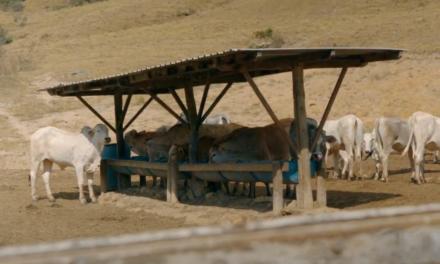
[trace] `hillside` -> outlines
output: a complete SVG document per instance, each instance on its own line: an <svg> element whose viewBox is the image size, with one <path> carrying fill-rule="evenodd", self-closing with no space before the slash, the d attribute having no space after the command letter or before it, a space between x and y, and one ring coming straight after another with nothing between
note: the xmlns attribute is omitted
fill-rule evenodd
<svg viewBox="0 0 440 264"><path fill-rule="evenodd" d="M440 2L435 0L387 0L317 1L283 0L272 1L266 0L182 0L178 1L136 0L110 0L78 6L68 6L69 0L29 0L24 2L24 10L17 12L0 10L0 25L13 41L0 47L0 88L3 93L0 99L0 124L2 131L0 142L1 164L5 167L26 168L27 138L38 127L49 125L78 130L85 124L92 124L98 121L74 99L51 97L35 90L66 80L79 80L131 70L144 66L235 47L248 47L255 39L254 32L271 28L282 39L285 47L353 46L402 48L408 50L400 61L372 64L364 68L350 70L335 106L332 117L353 113L363 118L368 126L379 115L394 115L405 117L418 109L440 115L437 98L440 94L440 17ZM234 121L250 125L260 125L270 121L248 86L237 85L227 95L217 110L227 112ZM306 80L309 114L318 119L338 74L335 70L316 70L307 73ZM281 117L292 115L290 74L284 74L258 79L259 83ZM174 120L155 104L133 127L151 129ZM110 98L90 100L110 118L112 114L112 102ZM133 101L139 105L145 98L139 97Z"/></svg>

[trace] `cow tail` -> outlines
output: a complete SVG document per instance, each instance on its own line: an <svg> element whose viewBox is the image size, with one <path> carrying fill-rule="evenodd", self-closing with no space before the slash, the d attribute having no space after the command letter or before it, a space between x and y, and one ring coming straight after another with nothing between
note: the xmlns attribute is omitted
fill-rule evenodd
<svg viewBox="0 0 440 264"><path fill-rule="evenodd" d="M406 155L408 151L411 146L414 147L415 145L414 134L414 130L413 121L411 117L408 122L409 124L410 133L408 141L406 146L403 152L402 152L401 156L405 156Z"/></svg>
<svg viewBox="0 0 440 264"><path fill-rule="evenodd" d="M380 125L380 124L382 121L382 119L377 119L376 122L374 130L374 136L376 144L377 151L380 153L383 153L383 140L379 131Z"/></svg>

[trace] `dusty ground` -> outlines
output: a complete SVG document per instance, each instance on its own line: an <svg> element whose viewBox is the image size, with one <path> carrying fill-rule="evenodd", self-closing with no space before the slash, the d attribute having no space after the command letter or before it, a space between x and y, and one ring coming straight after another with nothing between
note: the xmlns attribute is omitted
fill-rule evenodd
<svg viewBox="0 0 440 264"><path fill-rule="evenodd" d="M144 230L211 223L221 221L238 222L257 217L269 217L270 204L243 199L209 199L199 206L172 206L148 198L111 195L97 204L81 206L77 200L75 181L71 172L65 174L55 173L52 182L58 201L50 207L46 199L32 205L27 184L28 140L31 133L41 127L51 125L77 132L85 125L94 125L98 120L75 99L51 97L35 90L64 81L81 80L136 69L140 67L235 47L248 47L253 40L254 32L270 28L282 36L287 47L358 46L378 46L408 49L399 61L372 64L360 69L350 69L331 113L332 119L352 112L364 120L369 131L375 118L384 115L393 115L406 118L413 112L421 110L440 116L438 97L440 93L440 35L438 31L440 2L436 0L382 0L324 1L278 0L276 6L272 0L184 0L180 1L132 0L109 0L84 6L61 8L68 0L27 0L22 12L0 11L0 25L12 39L12 43L0 47L0 167L4 170L0 177L0 209L3 213L0 222L0 244L17 244L75 237L132 232ZM349 209L423 203L440 201L439 176L438 165L429 165L430 184L419 186L409 184L406 159L400 159L390 165L395 173L388 184L368 180L360 182L329 181L329 207ZM251 126L267 124L270 120L248 86L241 84L234 85L214 112L225 112L236 122ZM319 119L337 76L338 70L315 70L306 72L307 111L310 116ZM288 73L256 80L280 117L292 116L291 77ZM132 126L137 129L152 129L175 121L160 106L153 104ZM113 113L112 98L90 98L90 102L111 121ZM146 98L136 95L128 115L132 115ZM211 101L220 89L216 88L209 95ZM201 93L199 88L195 93L200 99Z"/></svg>
<svg viewBox="0 0 440 264"><path fill-rule="evenodd" d="M136 188L131 189L127 194L107 193L100 197L98 204L89 204L84 206L79 203L75 178L71 171L56 171L53 176L53 191L57 201L53 205L44 198L35 203L31 202L26 170L5 170L0 187L0 211L3 212L0 228L0 245L29 243L92 236L127 233L176 227L218 224L239 224L245 221L272 217L270 197L265 197L263 185L258 187L258 196L255 201L244 196L227 196L223 194L208 195L204 201L170 205L163 201L164 196L156 190L154 197L150 187L140 190ZM329 208L314 213L331 210L367 208L429 203L440 201L440 164L429 164L427 168L428 184L416 185L409 183L409 171L399 169L407 167L407 160L394 155L391 161L391 175L389 184L370 180L348 182L343 180L328 180ZM44 197L44 190L40 181L39 192Z"/></svg>

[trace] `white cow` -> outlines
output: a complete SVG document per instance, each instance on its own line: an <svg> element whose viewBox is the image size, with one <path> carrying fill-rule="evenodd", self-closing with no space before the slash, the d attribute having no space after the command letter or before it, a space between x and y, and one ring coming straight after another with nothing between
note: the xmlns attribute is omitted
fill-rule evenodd
<svg viewBox="0 0 440 264"><path fill-rule="evenodd" d="M376 167L375 180L379 179L380 168L382 165L382 180L388 183L388 162L390 154L394 152L397 153L402 153L409 139L410 130L407 122L399 118L391 117L382 117L377 119L372 134L370 142L366 142L368 136L364 134L364 141L365 151L369 156L370 154L376 162ZM410 147L408 154L408 156L410 163L412 169L414 164L412 153L412 149Z"/></svg>
<svg viewBox="0 0 440 264"><path fill-rule="evenodd" d="M411 147L413 151L414 165L414 180L419 184L426 181L424 174L424 157L425 149L431 151L435 151L440 150L440 118L434 116L430 114L423 112L416 112L411 115L408 121L410 129L409 139L405 148L402 155L406 154Z"/></svg>
<svg viewBox="0 0 440 264"><path fill-rule="evenodd" d="M363 136L363 123L357 116L349 114L336 120L330 120L325 123L324 128L327 140L326 146L327 146L326 158L325 159L327 164L329 155L333 157L334 171L336 177L344 175L348 168L348 179L353 179L353 173L354 163L357 162L361 166L360 162L361 158L361 151ZM344 164L342 172L340 174L339 159L340 157ZM360 169L360 175L362 172L360 167Z"/></svg>
<svg viewBox="0 0 440 264"><path fill-rule="evenodd" d="M30 148L31 160L30 165L31 194L33 200L39 200L36 191L36 183L37 173L41 163L43 163L43 172L42 176L47 194L48 200L55 201L50 188L49 181L53 163L55 163L63 169L69 165L75 168L79 190L79 198L81 203L85 204L86 200L84 196L83 187L86 176L90 195L92 202L96 202L96 198L92 188L93 180L93 174L99 167L101 159L101 153L105 143L111 142L108 136L108 130L106 126L102 124L98 124L92 129L85 127L81 130L81 133L74 133L68 132L52 127L45 127L38 130L32 134L30 142Z"/></svg>
<svg viewBox="0 0 440 264"><path fill-rule="evenodd" d="M218 114L207 117L204 121L203 124L214 125L223 125L230 124L231 122L231 121L227 115L223 113L219 114ZM180 116L185 122L188 122L186 117L184 113L181 113ZM175 124L180 124L181 122L179 121Z"/></svg>

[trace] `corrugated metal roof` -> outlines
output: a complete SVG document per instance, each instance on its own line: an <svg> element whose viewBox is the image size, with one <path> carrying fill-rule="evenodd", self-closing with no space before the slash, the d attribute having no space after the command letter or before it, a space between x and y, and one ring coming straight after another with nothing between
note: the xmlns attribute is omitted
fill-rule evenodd
<svg viewBox="0 0 440 264"><path fill-rule="evenodd" d="M61 83L56 86L43 89L53 95L67 96L86 95L104 95L118 93L162 93L169 92L169 89L176 89L184 87L189 82L195 86L204 84L208 81L212 83L240 82L244 81L240 70L247 69L253 77L288 71L297 64L301 64L306 68L341 67L360 67L370 62L377 61L398 59L402 50L398 49L370 48L284 48L280 49L231 49L175 61L158 65L145 67L128 72L75 82Z"/></svg>

